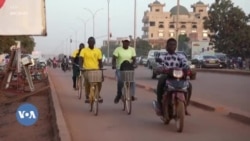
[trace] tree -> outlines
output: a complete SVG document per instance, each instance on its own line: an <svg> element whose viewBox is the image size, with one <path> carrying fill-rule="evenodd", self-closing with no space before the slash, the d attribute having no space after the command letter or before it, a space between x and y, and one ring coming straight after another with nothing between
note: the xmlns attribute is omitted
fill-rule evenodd
<svg viewBox="0 0 250 141"><path fill-rule="evenodd" d="M137 56L147 56L150 49L151 51L152 48L148 41L140 39L141 38L137 38L136 47L136 52Z"/></svg>
<svg viewBox="0 0 250 141"><path fill-rule="evenodd" d="M178 50L181 51L185 52L186 54L191 55L189 54L190 50L190 47L189 49L188 43L190 39L188 38L186 34L182 35L179 35L178 42Z"/></svg>
<svg viewBox="0 0 250 141"><path fill-rule="evenodd" d="M110 42L109 53L109 57L112 57L112 55L115 49L118 45L115 44L115 42ZM107 46L102 46L101 49L102 53L106 56L104 57L108 57L108 53L107 55L108 50Z"/></svg>
<svg viewBox="0 0 250 141"><path fill-rule="evenodd" d="M159 50L163 48L159 45L157 45L153 46L154 51L155 50Z"/></svg>
<svg viewBox="0 0 250 141"><path fill-rule="evenodd" d="M235 7L231 0L215 0L215 3L212 4L208 12L209 16L205 19L204 24L205 29L209 29L211 33L209 36L210 38L211 43L214 44L216 50L220 52L223 52L231 56L243 56L247 53L246 52L250 53L249 50L249 27L247 24L250 18L250 16L245 14L239 7Z"/></svg>
<svg viewBox="0 0 250 141"><path fill-rule="evenodd" d="M15 42L13 38L6 36L0 36L0 53L9 53L10 51L10 47L15 44Z"/></svg>
<svg viewBox="0 0 250 141"><path fill-rule="evenodd" d="M21 41L21 46L25 52L26 53L31 53L34 49L35 45L35 41L34 41L33 37L27 36L0 36L0 53L10 53L10 47L13 45L15 45L15 41Z"/></svg>

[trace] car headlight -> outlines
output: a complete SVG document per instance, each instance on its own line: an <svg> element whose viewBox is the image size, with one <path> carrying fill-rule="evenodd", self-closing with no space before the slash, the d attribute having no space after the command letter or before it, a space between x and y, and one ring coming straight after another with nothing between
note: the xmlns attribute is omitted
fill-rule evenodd
<svg viewBox="0 0 250 141"><path fill-rule="evenodd" d="M190 65L190 67L189 65L190 69L194 69L195 67L195 65Z"/></svg>

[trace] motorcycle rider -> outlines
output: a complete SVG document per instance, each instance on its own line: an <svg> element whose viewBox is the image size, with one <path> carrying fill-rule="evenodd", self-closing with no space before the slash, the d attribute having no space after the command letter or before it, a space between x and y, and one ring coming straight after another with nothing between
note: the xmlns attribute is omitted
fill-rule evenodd
<svg viewBox="0 0 250 141"><path fill-rule="evenodd" d="M57 67L57 63L58 63L55 57L53 59L53 68L56 68Z"/></svg>
<svg viewBox="0 0 250 141"><path fill-rule="evenodd" d="M62 67L61 65L63 71L64 69L66 71L68 68L68 59L66 55L65 55L63 59L62 60Z"/></svg>
<svg viewBox="0 0 250 141"><path fill-rule="evenodd" d="M166 54L161 54L156 60L163 66L168 69L174 68L178 68L189 69L188 64L186 56L182 54L178 54L175 52L177 45L177 41L173 38L171 38L167 40L166 48L167 52ZM168 80L168 75L164 74L162 74L159 79L158 81L157 88L157 103L158 104L154 103L155 106L156 104L159 109L159 115L162 115L162 99L164 92L164 88L167 86L165 85L167 78ZM186 107L189 103L191 95L192 87L191 83L189 81L188 94ZM186 108L186 114L189 115L189 114Z"/></svg>

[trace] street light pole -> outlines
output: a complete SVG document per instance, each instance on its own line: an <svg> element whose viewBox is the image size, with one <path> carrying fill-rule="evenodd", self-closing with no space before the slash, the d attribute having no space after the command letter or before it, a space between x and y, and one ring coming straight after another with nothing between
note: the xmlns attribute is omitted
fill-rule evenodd
<svg viewBox="0 0 250 141"><path fill-rule="evenodd" d="M137 5L137 1L135 0L134 1L134 48L136 51L136 35L137 37L136 32L136 21L137 17L136 19L137 15L136 9Z"/></svg>
<svg viewBox="0 0 250 141"><path fill-rule="evenodd" d="M87 31L86 27L87 23L89 20L90 19L85 20L81 18L78 18L83 21L84 25L84 43L86 43L86 31Z"/></svg>
<svg viewBox="0 0 250 141"><path fill-rule="evenodd" d="M97 13L98 12L101 10L102 10L102 8L97 10L94 12L93 12L89 9L87 8L85 8L83 9L91 13L92 14L93 22L93 38L95 35L95 16Z"/></svg>
<svg viewBox="0 0 250 141"><path fill-rule="evenodd" d="M70 38L69 51L69 56L71 52L71 48L72 38L70 34Z"/></svg>
<svg viewBox="0 0 250 141"><path fill-rule="evenodd" d="M107 63L109 63L110 53L109 54L110 44L110 18L109 11L110 9L109 8L110 0L107 0L108 4L108 35L107 48L107 56L108 60L107 58Z"/></svg>
<svg viewBox="0 0 250 141"><path fill-rule="evenodd" d="M87 22L84 22L84 43L86 43L86 26Z"/></svg>
<svg viewBox="0 0 250 141"><path fill-rule="evenodd" d="M77 49L77 31L75 31L75 39L76 37L75 42L75 46Z"/></svg>
<svg viewBox="0 0 250 141"><path fill-rule="evenodd" d="M180 0L177 0L177 15L176 20L177 18L176 23L176 33L177 47L178 52L179 50L179 10L180 4Z"/></svg>

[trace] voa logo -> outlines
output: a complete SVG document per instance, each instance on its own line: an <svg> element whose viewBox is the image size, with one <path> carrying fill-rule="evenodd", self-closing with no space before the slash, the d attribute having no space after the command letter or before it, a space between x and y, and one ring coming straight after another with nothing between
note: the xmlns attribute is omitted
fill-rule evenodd
<svg viewBox="0 0 250 141"><path fill-rule="evenodd" d="M35 124L38 119L38 111L36 107L33 104L27 103L20 105L17 110L16 113L16 117L18 122L23 125L26 126L30 126L34 124Z"/></svg>

